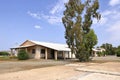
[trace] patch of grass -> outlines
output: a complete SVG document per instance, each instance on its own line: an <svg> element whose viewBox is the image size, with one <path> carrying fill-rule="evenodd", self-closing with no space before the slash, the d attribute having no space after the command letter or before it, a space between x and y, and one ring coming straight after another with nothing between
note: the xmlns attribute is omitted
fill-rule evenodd
<svg viewBox="0 0 120 80"><path fill-rule="evenodd" d="M8 56L0 56L0 60L7 60L11 58Z"/></svg>
<svg viewBox="0 0 120 80"><path fill-rule="evenodd" d="M17 57L13 56L0 56L0 61L13 60L17 59Z"/></svg>
<svg viewBox="0 0 120 80"><path fill-rule="evenodd" d="M14 56L9 56L11 60L12 59L18 59L18 57Z"/></svg>

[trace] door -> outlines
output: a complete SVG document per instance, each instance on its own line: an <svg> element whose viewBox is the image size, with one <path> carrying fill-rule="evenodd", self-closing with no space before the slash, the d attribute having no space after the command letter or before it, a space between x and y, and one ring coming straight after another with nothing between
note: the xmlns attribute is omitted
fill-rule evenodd
<svg viewBox="0 0 120 80"><path fill-rule="evenodd" d="M54 56L54 51L55 50L51 49L51 58L54 59L55 54Z"/></svg>

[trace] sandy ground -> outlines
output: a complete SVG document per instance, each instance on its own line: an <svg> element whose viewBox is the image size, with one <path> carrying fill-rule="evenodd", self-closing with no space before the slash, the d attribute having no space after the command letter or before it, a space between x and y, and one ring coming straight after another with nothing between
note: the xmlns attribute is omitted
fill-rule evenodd
<svg viewBox="0 0 120 80"><path fill-rule="evenodd" d="M96 72L82 71L80 71L75 69L80 68L91 70L89 69L95 70L99 70L113 72L118 72L120 74L119 71L120 73L120 62L108 62L104 63L78 63L72 64L74 63L58 66L56 66L41 68L28 70L15 72L9 73L0 74L0 80L120 80L120 75L107 74L97 72L96 74Z"/></svg>
<svg viewBox="0 0 120 80"><path fill-rule="evenodd" d="M24 70L28 70L38 68L47 67L59 65L62 65L70 63L69 61L62 61L48 60L28 60L26 61L0 61L0 74L12 72L20 71Z"/></svg>
<svg viewBox="0 0 120 80"><path fill-rule="evenodd" d="M26 71L22 71L10 73L1 74L0 76L0 80L64 80L72 76L79 75L83 73L84 72L80 72L73 70L75 69L71 67L61 66L56 66L52 67L49 67L37 69L28 70Z"/></svg>
<svg viewBox="0 0 120 80"><path fill-rule="evenodd" d="M120 72L120 62L109 62L105 63L92 66L88 66L84 68L90 69L99 70L105 71L116 72Z"/></svg>
<svg viewBox="0 0 120 80"><path fill-rule="evenodd" d="M93 63L94 62L82 63L77 62L75 63L70 63L62 61L42 61L44 63L40 63L41 61L27 61L25 62L0 62L0 71L4 71L0 73L0 80L120 80L120 62L118 61L111 62L95 63L97 62ZM18 70L14 71L14 67L17 67L15 66L20 66L17 68L22 68L22 72L20 69L20 71ZM45 67L41 67L41 65L46 65L49 64L51 65L54 64L54 66L49 66L49 65ZM5 71L5 69L10 70L8 69L12 68L13 71L9 72L10 71ZM37 68L34 66L31 65L36 65L37 67ZM30 66L32 67L34 68L30 68ZM11 68L10 66L7 65L11 65ZM23 67L24 65L24 69ZM26 65L28 66L25 66Z"/></svg>
<svg viewBox="0 0 120 80"><path fill-rule="evenodd" d="M96 73L92 73L94 74L90 74L84 77L77 79L78 80L120 80L120 76L108 75Z"/></svg>

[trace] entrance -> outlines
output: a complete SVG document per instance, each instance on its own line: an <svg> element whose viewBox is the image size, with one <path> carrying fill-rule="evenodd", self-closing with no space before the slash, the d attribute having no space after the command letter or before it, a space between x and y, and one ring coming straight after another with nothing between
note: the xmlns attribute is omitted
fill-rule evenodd
<svg viewBox="0 0 120 80"><path fill-rule="evenodd" d="M55 55L54 54L54 50L52 48L50 54L51 52L51 58L54 59Z"/></svg>

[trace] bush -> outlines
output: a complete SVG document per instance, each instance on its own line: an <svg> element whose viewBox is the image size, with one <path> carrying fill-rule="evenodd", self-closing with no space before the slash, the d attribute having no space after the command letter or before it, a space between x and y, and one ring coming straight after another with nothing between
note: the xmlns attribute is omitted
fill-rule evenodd
<svg viewBox="0 0 120 80"><path fill-rule="evenodd" d="M21 60L27 60L29 57L25 50L20 50L18 53L18 59Z"/></svg>
<svg viewBox="0 0 120 80"><path fill-rule="evenodd" d="M98 56L99 57L107 55L106 54L106 52L104 51L102 52L97 52Z"/></svg>
<svg viewBox="0 0 120 80"><path fill-rule="evenodd" d="M120 57L120 51L117 52L117 57Z"/></svg>
<svg viewBox="0 0 120 80"><path fill-rule="evenodd" d="M0 56L6 56L11 55L9 53L4 51L5 52L0 52Z"/></svg>
<svg viewBox="0 0 120 80"><path fill-rule="evenodd" d="M100 57L101 56L101 52L97 52L98 57Z"/></svg>

